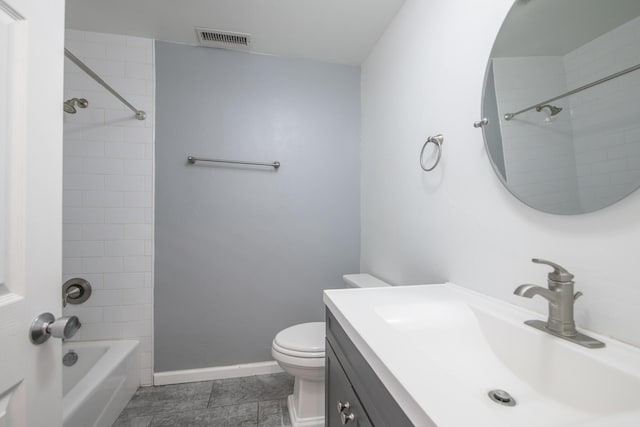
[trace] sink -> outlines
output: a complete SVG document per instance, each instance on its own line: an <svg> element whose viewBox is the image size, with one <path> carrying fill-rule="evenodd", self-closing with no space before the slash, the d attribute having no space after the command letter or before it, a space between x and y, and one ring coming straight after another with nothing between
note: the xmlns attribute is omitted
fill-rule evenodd
<svg viewBox="0 0 640 427"><path fill-rule="evenodd" d="M531 312L450 284L369 289L330 290L325 292L325 302L355 344L416 426L457 427L461 426L548 427L640 427L640 349L589 333L607 344L604 349L586 349L524 325L525 320L542 317ZM489 390L505 390L516 400L516 405L508 407L492 401L488 396Z"/></svg>

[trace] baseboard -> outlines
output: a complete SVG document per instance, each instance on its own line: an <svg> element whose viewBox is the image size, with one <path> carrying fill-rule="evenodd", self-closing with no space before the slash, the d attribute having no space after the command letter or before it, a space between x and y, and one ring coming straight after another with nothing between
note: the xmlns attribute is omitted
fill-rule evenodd
<svg viewBox="0 0 640 427"><path fill-rule="evenodd" d="M268 374L279 373L283 371L276 361L268 361L254 363L235 365L204 368L172 371L154 373L153 377L154 385L164 385L184 383L214 380Z"/></svg>

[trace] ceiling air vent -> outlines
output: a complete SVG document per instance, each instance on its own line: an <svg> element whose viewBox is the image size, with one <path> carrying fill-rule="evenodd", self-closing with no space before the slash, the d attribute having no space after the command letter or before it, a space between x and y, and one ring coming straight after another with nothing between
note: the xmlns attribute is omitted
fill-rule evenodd
<svg viewBox="0 0 640 427"><path fill-rule="evenodd" d="M200 45L209 47L230 48L248 48L251 42L250 34L224 31L199 27L196 27L196 30Z"/></svg>

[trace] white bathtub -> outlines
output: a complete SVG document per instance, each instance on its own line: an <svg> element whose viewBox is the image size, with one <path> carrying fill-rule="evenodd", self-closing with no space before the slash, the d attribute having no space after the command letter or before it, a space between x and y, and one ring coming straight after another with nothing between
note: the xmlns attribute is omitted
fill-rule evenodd
<svg viewBox="0 0 640 427"><path fill-rule="evenodd" d="M72 350L78 354L78 361L71 367L63 366L63 427L111 427L122 410L135 392L139 385L139 369L138 340L118 340L116 341L99 341L67 342L63 344L63 355Z"/></svg>

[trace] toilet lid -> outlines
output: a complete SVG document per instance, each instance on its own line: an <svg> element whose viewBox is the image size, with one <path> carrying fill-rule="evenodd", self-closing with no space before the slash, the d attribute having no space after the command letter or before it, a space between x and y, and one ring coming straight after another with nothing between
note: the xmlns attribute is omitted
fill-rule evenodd
<svg viewBox="0 0 640 427"><path fill-rule="evenodd" d="M287 352L287 350L298 353L324 353L325 349L325 322L312 322L292 326L283 330L277 334L274 340L274 344L279 347L279 351Z"/></svg>

